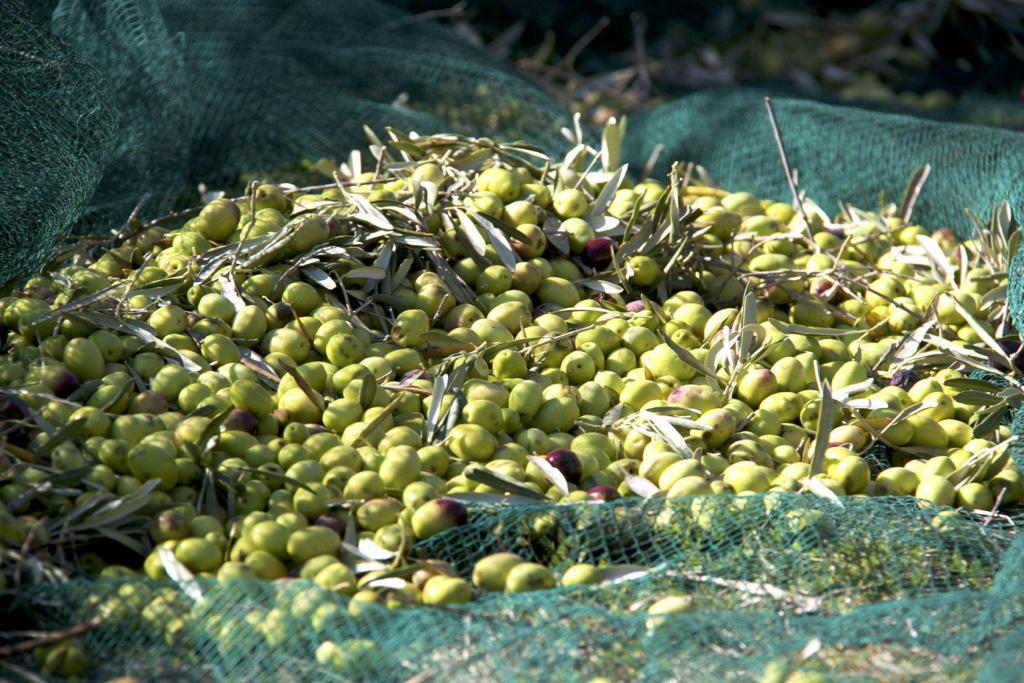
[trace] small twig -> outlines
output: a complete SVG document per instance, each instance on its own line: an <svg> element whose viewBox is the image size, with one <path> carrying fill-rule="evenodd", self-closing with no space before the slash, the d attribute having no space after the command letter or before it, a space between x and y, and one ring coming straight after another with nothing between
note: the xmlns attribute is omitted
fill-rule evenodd
<svg viewBox="0 0 1024 683"><path fill-rule="evenodd" d="M643 171L643 177L649 177L653 170L664 149L664 144L659 142L654 147L645 164Z"/></svg>
<svg viewBox="0 0 1024 683"><path fill-rule="evenodd" d="M386 154L386 144L381 150L374 172L373 179L376 180L380 177L383 170ZM337 174L335 174L336 178L337 181Z"/></svg>
<svg viewBox="0 0 1024 683"><path fill-rule="evenodd" d="M231 261L229 267L229 276L233 279L237 263L243 246L251 230L254 226L256 221L256 191L258 187L258 181L254 179L250 182L248 193L250 203L250 210L247 225L243 228L235 249L232 254Z"/></svg>
<svg viewBox="0 0 1024 683"><path fill-rule="evenodd" d="M189 208L173 212L151 220L144 224L141 228L145 229L151 227L179 218L190 217L198 213L202 207L191 207Z"/></svg>
<svg viewBox="0 0 1024 683"><path fill-rule="evenodd" d="M440 19L457 19L462 17L467 9L468 4L465 0L461 0L454 5L448 8L430 10L398 19L385 24L385 29L389 30L393 30L402 26L412 24L432 21Z"/></svg>
<svg viewBox="0 0 1024 683"><path fill-rule="evenodd" d="M636 74L640 85L638 97L644 100L649 96L651 85L651 80L646 51L645 34L647 27L647 23L643 13L633 11L630 15L634 37L634 47L636 67Z"/></svg>
<svg viewBox="0 0 1024 683"><path fill-rule="evenodd" d="M1007 489L1007 487L1003 487L999 492L990 511L988 516L982 526L987 527L995 516L997 511L1001 504Z"/></svg>
<svg viewBox="0 0 1024 683"><path fill-rule="evenodd" d="M16 665L9 661L0 661L0 667L4 667L21 676L22 678L30 683L46 683L45 679L31 671Z"/></svg>
<svg viewBox="0 0 1024 683"><path fill-rule="evenodd" d="M680 185L683 189L689 185L693 173L695 169L695 162L689 161L686 165L684 172L684 176Z"/></svg>
<svg viewBox="0 0 1024 683"><path fill-rule="evenodd" d="M777 146L787 183L791 192L794 203L804 221L805 227L813 243L813 237L809 220L800 197L795 178L788 161L784 147L781 132L779 128L770 97L765 97L764 101L775 141Z"/></svg>
<svg viewBox="0 0 1024 683"><path fill-rule="evenodd" d="M48 633L42 636L10 645L0 647L0 658L9 657L13 655L33 650L38 647L62 641L83 634L100 626L103 620L97 617L87 622L81 623L63 630Z"/></svg>
<svg viewBox="0 0 1024 683"><path fill-rule="evenodd" d="M242 356L240 363L244 366L275 385L280 383L280 378L274 374L267 371L259 365L255 363L250 359Z"/></svg>
<svg viewBox="0 0 1024 683"><path fill-rule="evenodd" d="M114 240L122 241L128 237L136 234L141 228L138 218L143 206L149 199L151 194L147 191L141 197L129 215L121 229L114 236Z"/></svg>
<svg viewBox="0 0 1024 683"><path fill-rule="evenodd" d="M388 384L381 384L381 388L388 391L399 392L406 392L426 396L432 395L432 390L416 386Z"/></svg>
<svg viewBox="0 0 1024 683"><path fill-rule="evenodd" d="M561 61L561 65L566 68L571 69L576 60L586 47L606 28L611 24L610 20L607 16L603 16L598 19L596 23L576 41L566 53Z"/></svg>
<svg viewBox="0 0 1024 683"><path fill-rule="evenodd" d="M899 212L900 217L904 225L909 223L914 207L925 182L929 176L932 168L929 164L925 164L924 166L916 170L912 177Z"/></svg>
<svg viewBox="0 0 1024 683"><path fill-rule="evenodd" d="M580 175L573 187L573 189L580 189L590 173L596 166L600 159L600 154L595 154L590 162L583 172Z"/></svg>

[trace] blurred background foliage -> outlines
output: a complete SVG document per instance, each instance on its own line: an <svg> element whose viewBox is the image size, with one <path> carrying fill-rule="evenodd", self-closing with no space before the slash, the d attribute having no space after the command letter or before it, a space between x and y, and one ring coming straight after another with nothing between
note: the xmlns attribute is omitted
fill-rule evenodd
<svg viewBox="0 0 1024 683"><path fill-rule="evenodd" d="M722 3L601 0L594 2L527 2L465 0L454 5L427 0L395 0L394 4L417 14L419 19L447 22L463 35L500 57L510 59L523 73L565 105L582 112L591 123L602 124L610 114L642 110L697 89L743 85L767 88L782 94L885 109L983 125L1024 129L1024 4L1018 0L890 0L886 2L742 0Z"/></svg>

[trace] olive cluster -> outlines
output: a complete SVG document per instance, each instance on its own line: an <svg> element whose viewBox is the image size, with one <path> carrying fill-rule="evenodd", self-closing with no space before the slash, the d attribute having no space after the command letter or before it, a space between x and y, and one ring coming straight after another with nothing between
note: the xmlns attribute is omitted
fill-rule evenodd
<svg viewBox="0 0 1024 683"><path fill-rule="evenodd" d="M907 352L902 345L910 333L924 330L917 343L978 356L999 320L997 291L1006 278L981 262L978 245L905 223L887 213L829 218L810 204L800 207L677 180L637 182L576 165L537 167L489 142L452 145L449 137L403 141L413 159L312 191L263 183L240 199L216 198L176 228L157 222L99 254L71 259L0 301L5 343L0 372L9 447L0 498L0 540L7 546L53 556L55 521L134 494L147 518L145 557L91 555L93 573L166 578L169 561L200 577L304 578L363 604L445 604L469 601L484 591L522 591L601 582L603 568L582 564L548 567L506 552L481 558L468 578L443 561L411 558L414 544L467 521L466 494L511 495L572 505L643 496L693 497L780 492L830 496L916 496L922 504L985 510L1024 499L1024 481L1006 454L1007 427L979 420L975 403L960 402L967 366L952 355ZM154 623L179 623L162 594L144 601ZM651 615L688 608L686 596L667 596ZM77 472L76 488L42 486L56 473ZM943 277L933 259L957 264L961 278ZM317 660L345 659L336 645L323 644ZM414 566L397 580L393 567Z"/></svg>

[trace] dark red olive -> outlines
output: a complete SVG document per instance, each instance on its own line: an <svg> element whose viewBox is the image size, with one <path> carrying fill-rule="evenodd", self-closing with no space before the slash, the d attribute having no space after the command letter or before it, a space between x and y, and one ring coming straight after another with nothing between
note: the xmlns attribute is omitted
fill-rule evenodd
<svg viewBox="0 0 1024 683"><path fill-rule="evenodd" d="M908 369L903 369L895 371L892 376L889 382L889 386L895 386L908 391L914 384L922 379L922 376L916 371Z"/></svg>
<svg viewBox="0 0 1024 683"><path fill-rule="evenodd" d="M582 465L577 455L571 450L562 448L558 448L551 451L545 456L545 460L553 467L561 472L567 482L578 485L582 477Z"/></svg>
<svg viewBox="0 0 1024 683"><path fill-rule="evenodd" d="M441 510L444 516L452 521L456 526L464 524L468 518L468 514L465 505L454 499L441 497L443 498L436 499L436 504Z"/></svg>
<svg viewBox="0 0 1024 683"><path fill-rule="evenodd" d="M343 521L337 515L323 514L316 518L314 525L331 529L340 535L343 535L345 526Z"/></svg>
<svg viewBox="0 0 1024 683"><path fill-rule="evenodd" d="M620 495L617 489L609 485L604 484L591 487L587 491L588 500L605 502L619 499Z"/></svg>
<svg viewBox="0 0 1024 683"><path fill-rule="evenodd" d="M259 426L259 421L257 417L251 413L247 411L239 409L234 409L225 420L222 426L225 431L237 431L255 434Z"/></svg>
<svg viewBox="0 0 1024 683"><path fill-rule="evenodd" d="M80 382L75 374L66 368L56 368L44 380L55 396L59 398L66 398L74 392L80 386Z"/></svg>
<svg viewBox="0 0 1024 683"><path fill-rule="evenodd" d="M596 237L588 242L585 246L583 253L583 259L586 264L596 268L606 266L611 260L613 247L615 243L611 238L603 237Z"/></svg>

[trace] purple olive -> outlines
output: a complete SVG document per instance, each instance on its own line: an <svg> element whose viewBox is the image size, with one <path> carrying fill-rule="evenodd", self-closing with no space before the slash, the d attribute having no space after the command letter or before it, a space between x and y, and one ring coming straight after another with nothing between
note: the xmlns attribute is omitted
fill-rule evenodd
<svg viewBox="0 0 1024 683"><path fill-rule="evenodd" d="M820 298L827 300L831 299L834 295L836 291L835 283L827 278L823 278L813 281L810 287L810 293Z"/></svg>
<svg viewBox="0 0 1024 683"><path fill-rule="evenodd" d="M1011 360L1013 367L1018 372L1024 372L1024 354L1022 354L1022 345L1020 341L1008 339L998 340L998 344Z"/></svg>
<svg viewBox="0 0 1024 683"><path fill-rule="evenodd" d="M259 421L257 417L251 413L247 411L239 409L234 409L225 420L222 426L225 431L237 431L255 434L259 426Z"/></svg>
<svg viewBox="0 0 1024 683"><path fill-rule="evenodd" d="M917 382L921 380L922 376L914 370L904 369L895 371L892 376L889 383L890 386L896 386L902 389L907 390Z"/></svg>
<svg viewBox="0 0 1024 683"><path fill-rule="evenodd" d="M588 242L585 246L583 253L583 258L584 262L593 267L602 267L608 264L611 260L614 242L611 238L603 237L596 237Z"/></svg>
<svg viewBox="0 0 1024 683"><path fill-rule="evenodd" d="M80 383L76 375L66 368L53 369L55 370L46 377L45 382L56 397L61 398L66 398L74 392L79 387Z"/></svg>
<svg viewBox="0 0 1024 683"><path fill-rule="evenodd" d="M560 471L568 482L574 484L579 484L583 475L582 470L582 466L578 457L574 452L568 449L560 448L550 451L544 458L551 466Z"/></svg>
<svg viewBox="0 0 1024 683"><path fill-rule="evenodd" d="M626 310L634 313L643 311L647 309L646 304L641 300L636 300L626 303Z"/></svg>
<svg viewBox="0 0 1024 683"><path fill-rule="evenodd" d="M314 525L331 529L340 535L339 536L343 535L345 526L343 521L337 515L323 514L316 518Z"/></svg>
<svg viewBox="0 0 1024 683"><path fill-rule="evenodd" d="M426 371L422 369L413 369L403 374L401 378L401 383L410 382L421 378L430 379L431 375Z"/></svg>
<svg viewBox="0 0 1024 683"><path fill-rule="evenodd" d="M1011 339L998 340L998 343L1001 348L1006 354L1011 356L1019 352L1022 345L1020 341Z"/></svg>
<svg viewBox="0 0 1024 683"><path fill-rule="evenodd" d="M588 500L605 502L619 499L620 495L617 489L607 484L602 484L591 487L587 491Z"/></svg>
<svg viewBox="0 0 1024 683"><path fill-rule="evenodd" d="M276 303L269 307L269 312L272 317L284 324L292 321L296 317L294 309L288 303Z"/></svg>
<svg viewBox="0 0 1024 683"><path fill-rule="evenodd" d="M464 504L452 498L438 498L437 501L439 507L444 513L456 526L464 524L468 518L467 510Z"/></svg>
<svg viewBox="0 0 1024 683"><path fill-rule="evenodd" d="M672 390L666 400L666 402L672 405L683 403L691 390L685 385L676 388Z"/></svg>
<svg viewBox="0 0 1024 683"><path fill-rule="evenodd" d="M417 539L424 539L451 528L459 526L465 523L468 517L466 508L462 503L450 498L439 498L427 502L417 508L410 521L413 532Z"/></svg>

